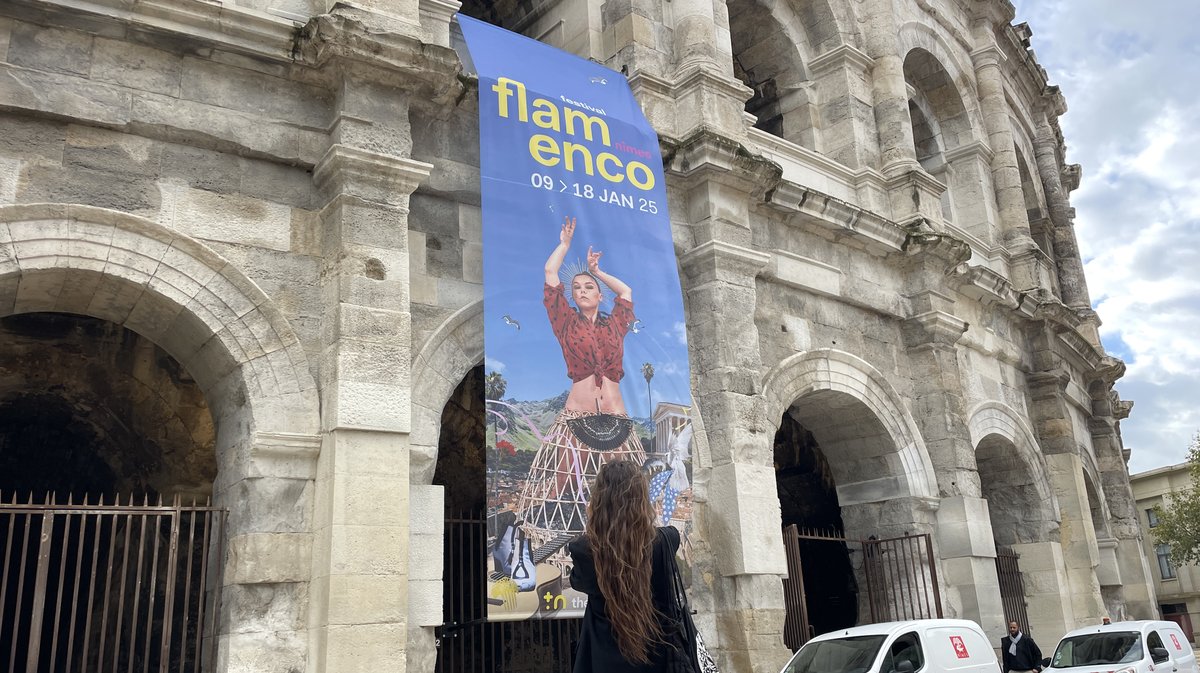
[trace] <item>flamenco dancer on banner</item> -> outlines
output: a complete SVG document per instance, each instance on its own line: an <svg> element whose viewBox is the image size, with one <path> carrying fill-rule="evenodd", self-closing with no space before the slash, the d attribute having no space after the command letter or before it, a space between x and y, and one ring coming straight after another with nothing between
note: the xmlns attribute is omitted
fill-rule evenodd
<svg viewBox="0 0 1200 673"><path fill-rule="evenodd" d="M623 375L624 338L634 320L631 287L599 267L603 252L588 249L586 268L568 269L559 277L576 229L575 218L566 218L559 235L559 242L545 263L544 304L554 333L560 345L572 384L563 410L558 415L537 452L518 503L519 518L525 521L524 529L534 548L572 537L564 533L583 533L591 483L604 463L621 458L642 465L646 456L625 408L619 385ZM556 551L548 560L558 565L569 563L564 550ZM611 314L600 311L609 291L615 294ZM568 302L564 285L568 285L575 309Z"/></svg>

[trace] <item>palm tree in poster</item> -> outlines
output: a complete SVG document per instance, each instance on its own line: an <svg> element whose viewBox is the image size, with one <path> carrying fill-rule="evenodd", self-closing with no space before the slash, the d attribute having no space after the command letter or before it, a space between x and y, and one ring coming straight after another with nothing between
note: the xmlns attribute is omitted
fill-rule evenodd
<svg viewBox="0 0 1200 673"><path fill-rule="evenodd" d="M653 365L647 362L642 365L642 372L647 384L647 399L648 401L647 414L652 417L653 413L651 396L650 381L654 377L655 371Z"/></svg>

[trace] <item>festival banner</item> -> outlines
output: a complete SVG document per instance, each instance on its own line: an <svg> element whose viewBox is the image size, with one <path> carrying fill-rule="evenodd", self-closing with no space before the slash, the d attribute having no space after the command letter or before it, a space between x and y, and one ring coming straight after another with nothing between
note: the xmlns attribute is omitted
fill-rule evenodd
<svg viewBox="0 0 1200 673"><path fill-rule="evenodd" d="M570 587L568 543L585 530L590 487L602 463L621 458L637 462L648 475L657 525L674 525L683 533L685 554L692 510L690 392L684 311L668 215L659 143L622 74L544 44L459 15L458 19L479 79L487 439L488 543L488 616L491 621L582 616L588 596Z"/></svg>

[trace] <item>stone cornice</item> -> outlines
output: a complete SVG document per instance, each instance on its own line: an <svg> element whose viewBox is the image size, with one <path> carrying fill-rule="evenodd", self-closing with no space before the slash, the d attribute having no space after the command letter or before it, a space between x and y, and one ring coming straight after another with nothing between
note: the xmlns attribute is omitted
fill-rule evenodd
<svg viewBox="0 0 1200 673"><path fill-rule="evenodd" d="M1019 297L1012 285L1004 276L985 266L964 266L957 274L961 282L958 291L971 298L988 304L995 303L1010 309L1016 308L1019 302Z"/></svg>
<svg viewBox="0 0 1200 673"><path fill-rule="evenodd" d="M843 44L829 50L809 62L809 70L812 75L819 76L838 67L845 66L853 69L857 72L866 72L874 63L870 56L861 50L849 44Z"/></svg>
<svg viewBox="0 0 1200 673"><path fill-rule="evenodd" d="M780 166L759 155L752 155L741 143L709 130L701 130L674 144L666 143L668 151L664 161L667 173L676 177L686 189L700 182L709 180L738 189L758 199L781 181L782 170Z"/></svg>
<svg viewBox="0 0 1200 673"><path fill-rule="evenodd" d="M250 449L250 464L249 471L252 476L261 476L313 480L316 475L316 464L320 451L322 440L319 435L271 432L257 432Z"/></svg>
<svg viewBox="0 0 1200 673"><path fill-rule="evenodd" d="M948 163L952 163L960 159L977 157L990 164L994 156L994 152L985 142L976 140L945 151L943 154L944 160Z"/></svg>
<svg viewBox="0 0 1200 673"><path fill-rule="evenodd" d="M242 7L199 0L93 0L21 0L12 4L48 11L59 11L75 16L87 14L109 20L114 23L140 30L175 36L185 36L190 40L199 40L221 49L281 62L292 62L293 48L298 24L292 20Z"/></svg>
<svg viewBox="0 0 1200 673"><path fill-rule="evenodd" d="M769 254L717 240L709 240L680 255L679 260L682 267L689 271L702 266L717 265L733 270L747 277L755 277L770 261Z"/></svg>
<svg viewBox="0 0 1200 673"><path fill-rule="evenodd" d="M930 343L953 344L959 340L969 327L967 322L947 312L934 310L925 312L914 316L905 321L909 325L916 328L921 336L917 337L915 333L910 333L906 339L910 347Z"/></svg>
<svg viewBox="0 0 1200 673"><path fill-rule="evenodd" d="M317 164L313 172L314 183L331 197L341 194L351 194L372 200L406 199L431 172L432 164L368 151L344 145L334 144Z"/></svg>
<svg viewBox="0 0 1200 673"><path fill-rule="evenodd" d="M812 189L789 182L782 182L775 188L766 194L766 204L784 213L796 213L806 216L804 222L824 226L839 235L853 237L867 249L884 254L894 253L902 250L908 234L903 228L875 213Z"/></svg>
<svg viewBox="0 0 1200 673"><path fill-rule="evenodd" d="M328 14L312 18L304 27L296 42L304 63L320 68L336 65L354 69L355 74L390 86L415 87L417 93L427 96L437 103L448 102L460 94L465 86L457 76L461 70L461 63L456 53L450 48L424 43L414 37L397 33L374 32L362 22L348 16Z"/></svg>

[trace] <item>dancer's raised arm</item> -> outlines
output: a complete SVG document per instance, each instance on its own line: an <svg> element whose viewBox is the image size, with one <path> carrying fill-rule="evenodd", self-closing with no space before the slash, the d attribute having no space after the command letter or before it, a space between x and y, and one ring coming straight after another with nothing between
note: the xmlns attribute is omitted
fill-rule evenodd
<svg viewBox="0 0 1200 673"><path fill-rule="evenodd" d="M545 264L545 283L552 287L560 286L559 270L569 249L573 236L576 224L575 218L565 217L560 234L560 242L550 255Z"/></svg>
<svg viewBox="0 0 1200 673"><path fill-rule="evenodd" d="M627 301L632 301L632 289L626 284L614 276L603 271L599 267L599 261L603 253L599 251L595 251L595 253L589 245L588 254L588 269L591 274L610 288L618 297Z"/></svg>

